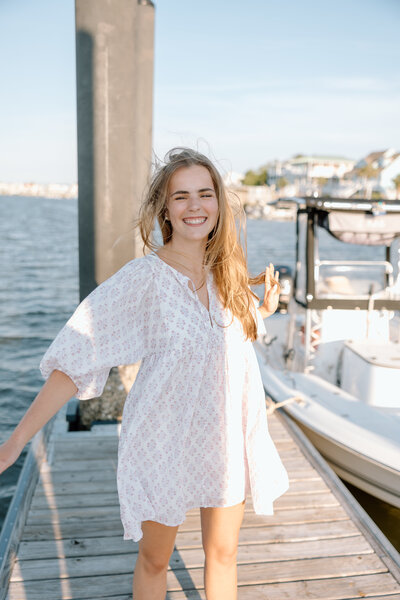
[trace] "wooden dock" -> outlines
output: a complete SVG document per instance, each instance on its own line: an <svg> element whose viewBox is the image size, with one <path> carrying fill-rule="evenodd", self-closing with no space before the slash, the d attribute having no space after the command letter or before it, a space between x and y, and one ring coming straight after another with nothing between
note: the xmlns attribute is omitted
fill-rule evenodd
<svg viewBox="0 0 400 600"><path fill-rule="evenodd" d="M328 599L333 600L362 598L400 600L400 563L398 554L299 429L288 416L277 410L269 419L269 429L290 477L290 489L274 503L275 515L268 517L255 515L250 496L246 501L244 521L241 528L238 552L238 600ZM138 543L123 540L116 484L118 425L95 425L90 432L68 432L63 408L57 415L47 449L47 459L41 465L39 477L12 562L9 585L2 598L9 600L131 600L132 576L138 549ZM167 600L205 600L203 580L204 553L201 542L200 509L187 511L186 520L179 528L168 572Z"/></svg>

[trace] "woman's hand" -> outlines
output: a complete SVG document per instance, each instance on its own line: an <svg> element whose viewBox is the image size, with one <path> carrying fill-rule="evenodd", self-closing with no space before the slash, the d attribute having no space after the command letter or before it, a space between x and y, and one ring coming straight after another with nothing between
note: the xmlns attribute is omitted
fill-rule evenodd
<svg viewBox="0 0 400 600"><path fill-rule="evenodd" d="M279 294L280 290L279 281L279 271L275 271L275 276L274 273L274 267L271 262L265 269L265 287L263 304L259 308L261 312L263 319L273 314L276 310L278 306L279 300Z"/></svg>
<svg viewBox="0 0 400 600"><path fill-rule="evenodd" d="M23 449L23 447L21 447L11 438L7 440L7 441L0 445L0 474L13 464L17 460Z"/></svg>
<svg viewBox="0 0 400 600"><path fill-rule="evenodd" d="M33 437L57 412L76 392L78 388L69 376L55 368L51 373L46 381L7 441L0 446L0 474L15 462L25 446Z"/></svg>

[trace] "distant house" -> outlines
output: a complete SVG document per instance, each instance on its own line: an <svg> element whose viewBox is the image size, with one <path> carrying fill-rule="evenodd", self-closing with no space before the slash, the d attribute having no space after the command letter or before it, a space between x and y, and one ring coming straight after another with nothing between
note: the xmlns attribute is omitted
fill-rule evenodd
<svg viewBox="0 0 400 600"><path fill-rule="evenodd" d="M356 179L363 179L360 174L359 170L367 166L371 167L371 172L376 171L376 176L364 177L364 184L370 195L374 192L381 194L384 198L392 199L396 199L396 189L393 180L396 176L400 174L400 153L390 147L389 149L381 151L376 151L369 154L356 163L353 171L347 175L354 181Z"/></svg>
<svg viewBox="0 0 400 600"><path fill-rule="evenodd" d="M268 181L269 185L279 186L279 180L283 179L294 186L295 194L300 196L303 195L315 195L321 188L321 180L329 180L333 178L341 180L344 175L352 170L356 161L342 157L332 156L302 155L298 155L287 161L275 161L267 165L268 171Z"/></svg>
<svg viewBox="0 0 400 600"><path fill-rule="evenodd" d="M341 178L354 167L355 161L353 160L342 157L328 156L305 156L299 155L288 161L288 163L293 173L300 177L307 177L310 179L321 179L319 178L329 179L335 176Z"/></svg>

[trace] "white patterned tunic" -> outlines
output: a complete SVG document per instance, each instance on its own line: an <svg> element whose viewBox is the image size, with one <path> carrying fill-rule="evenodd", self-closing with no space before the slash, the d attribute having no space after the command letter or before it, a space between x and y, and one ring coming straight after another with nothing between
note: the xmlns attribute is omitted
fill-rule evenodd
<svg viewBox="0 0 400 600"><path fill-rule="evenodd" d="M101 396L111 367L141 362L139 371L124 406L118 452L117 484L125 539L139 540L142 536L141 521L152 520L171 526L181 524L190 508L235 505L251 492L255 514L273 515L273 500L288 490L288 476L268 431L264 389L252 341L244 339L241 323L222 307L211 272L207 277L209 312L189 286L190 279L169 265L154 252L130 261L90 293L80 304L46 351L40 363L40 370L46 380L54 368L66 373L77 386L76 398L83 400ZM265 333L265 326L255 300L254 308L259 334Z"/></svg>

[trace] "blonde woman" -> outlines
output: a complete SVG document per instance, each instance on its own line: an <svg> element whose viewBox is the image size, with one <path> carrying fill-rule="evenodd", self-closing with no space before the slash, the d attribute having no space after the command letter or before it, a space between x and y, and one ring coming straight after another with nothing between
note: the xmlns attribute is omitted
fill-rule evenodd
<svg viewBox="0 0 400 600"><path fill-rule="evenodd" d="M205 554L204 581L207 600L233 600L237 598L237 549L246 496L251 493L255 514L273 515L273 500L288 490L288 476L268 432L264 390L252 342L265 330L263 319L276 311L279 295L278 274L271 263L259 276L250 277L239 235L243 210L235 213L218 170L207 157L189 148L173 148L153 175L136 223L143 239L144 256L132 260L92 291L80 304L48 348L39 365L46 382L9 439L0 448L0 472L15 462L27 442L72 396L84 400L101 395L111 367L141 361L140 369L124 406L118 452L117 482L124 538L140 542L133 578L133 600L163 600L166 594L167 570L178 529L189 509L200 507L203 549ZM266 283L262 306L249 286ZM159 247L152 237L156 220L163 236Z"/></svg>

